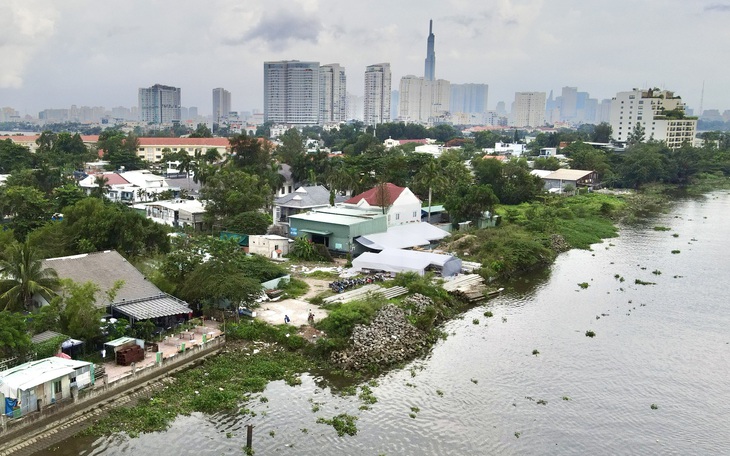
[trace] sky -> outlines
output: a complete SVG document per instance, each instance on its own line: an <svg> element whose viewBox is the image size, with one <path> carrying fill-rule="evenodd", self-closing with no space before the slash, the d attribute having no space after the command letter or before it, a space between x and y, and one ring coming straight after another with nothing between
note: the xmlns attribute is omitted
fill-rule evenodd
<svg viewBox="0 0 730 456"><path fill-rule="evenodd" d="M196 106L202 116L212 113L212 88L223 87L232 93L232 110L243 111L263 108L263 61L295 60L339 63L346 67L348 92L362 96L365 66L389 61L392 71L392 89L397 89L402 75L423 76L429 18L434 20L436 76L457 83L488 83L490 110L501 100L509 107L516 91L554 91L557 97L563 86L574 86L600 100L634 88L657 87L675 91L697 113L704 88L703 109L730 109L730 0L364 0L247 0L1 0L0 15L0 107L9 106L35 117L41 109L77 106L137 106L138 89L158 83L182 88L182 106Z"/></svg>

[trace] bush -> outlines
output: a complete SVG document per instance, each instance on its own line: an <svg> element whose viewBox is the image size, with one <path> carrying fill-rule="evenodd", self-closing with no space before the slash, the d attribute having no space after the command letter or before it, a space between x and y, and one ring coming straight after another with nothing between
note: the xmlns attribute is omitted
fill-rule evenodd
<svg viewBox="0 0 730 456"><path fill-rule="evenodd" d="M353 329L356 324L368 324L372 319L377 311L385 304L386 300L382 298L373 298L373 299L353 301L346 303L336 304L330 311L329 315L316 324L317 328L326 332L329 337L348 339L351 335Z"/></svg>
<svg viewBox="0 0 730 456"><path fill-rule="evenodd" d="M240 323L232 323L227 326L226 337L236 340L263 341L273 343L278 343L290 350L296 350L300 349L304 346L305 342L303 338L296 334L296 330L293 326L285 325L274 326L258 320L247 320Z"/></svg>

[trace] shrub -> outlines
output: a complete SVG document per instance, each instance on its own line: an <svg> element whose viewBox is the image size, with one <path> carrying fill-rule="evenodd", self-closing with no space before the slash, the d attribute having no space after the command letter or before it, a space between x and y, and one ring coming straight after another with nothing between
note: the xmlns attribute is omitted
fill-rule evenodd
<svg viewBox="0 0 730 456"><path fill-rule="evenodd" d="M364 300L352 301L348 303L337 304L331 308L328 316L320 321L316 324L317 328L326 332L329 337L349 338L355 325L358 324L366 324L370 322L376 313L385 303L384 298L373 298Z"/></svg>

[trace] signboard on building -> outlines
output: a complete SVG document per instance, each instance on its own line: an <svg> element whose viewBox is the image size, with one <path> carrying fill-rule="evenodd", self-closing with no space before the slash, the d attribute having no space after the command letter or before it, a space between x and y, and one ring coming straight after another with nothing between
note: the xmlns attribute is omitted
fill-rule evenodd
<svg viewBox="0 0 730 456"><path fill-rule="evenodd" d="M298 236L298 228L292 227L290 227L290 235L295 237Z"/></svg>

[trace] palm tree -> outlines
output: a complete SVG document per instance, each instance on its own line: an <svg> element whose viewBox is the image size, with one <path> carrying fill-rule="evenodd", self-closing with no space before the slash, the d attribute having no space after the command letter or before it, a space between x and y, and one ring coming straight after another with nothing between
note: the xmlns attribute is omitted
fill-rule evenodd
<svg viewBox="0 0 730 456"><path fill-rule="evenodd" d="M3 278L0 282L0 302L5 303L4 310L29 310L32 305L33 297L37 294L49 301L59 283L58 277L55 270L51 268L43 268L42 262L35 250L26 242L22 244L17 243L12 246L7 260L0 261L0 270Z"/></svg>
<svg viewBox="0 0 730 456"><path fill-rule="evenodd" d="M428 223L431 223L431 215L432 197L433 189L435 188L439 190L447 185L447 182L443 174L443 172L437 164L435 160L431 160L420 169L418 173L414 177L414 182L428 188Z"/></svg>
<svg viewBox="0 0 730 456"><path fill-rule="evenodd" d="M217 148L208 148L204 155L205 159L205 161L211 164L212 164L220 160L222 157L220 153Z"/></svg>
<svg viewBox="0 0 730 456"><path fill-rule="evenodd" d="M97 187L93 189L94 195L100 198L103 198L104 194L112 188L108 184L108 178L104 174L100 174L95 177L95 184Z"/></svg>

